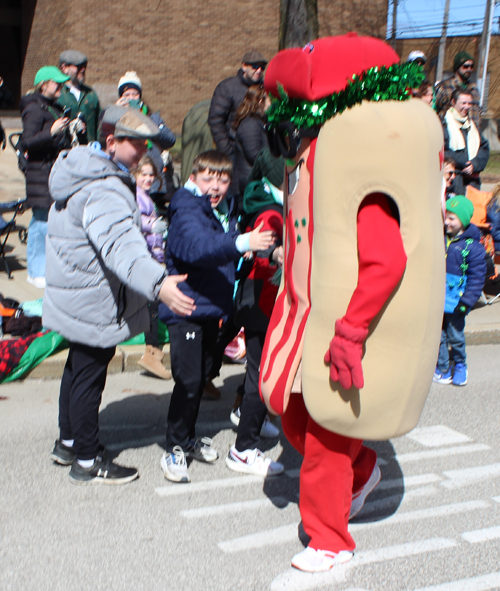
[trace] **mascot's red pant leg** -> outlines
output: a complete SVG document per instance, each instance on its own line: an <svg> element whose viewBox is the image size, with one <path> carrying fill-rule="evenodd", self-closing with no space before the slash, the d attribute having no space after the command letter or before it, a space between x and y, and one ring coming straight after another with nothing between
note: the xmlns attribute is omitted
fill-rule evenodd
<svg viewBox="0 0 500 591"><path fill-rule="evenodd" d="M301 394L292 394L286 411L282 417L282 425L286 436L295 449L304 456L300 477L300 499L299 504L304 530L311 539L309 544L312 548L337 552L344 550L352 551L355 547L355 542L347 530L353 492L358 492L368 480L376 463L376 452L362 445L362 440L349 438L326 430L313 421L306 408Z"/></svg>

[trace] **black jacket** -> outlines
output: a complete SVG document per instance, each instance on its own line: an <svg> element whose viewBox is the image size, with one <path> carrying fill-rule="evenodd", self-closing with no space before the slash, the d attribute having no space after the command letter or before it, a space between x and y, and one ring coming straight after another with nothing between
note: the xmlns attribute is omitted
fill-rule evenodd
<svg viewBox="0 0 500 591"><path fill-rule="evenodd" d="M52 136L50 130L55 120L62 116L62 108L54 102L44 97L38 92L24 96L21 100L21 112L23 124L22 143L28 154L28 166L26 176L27 207L50 208L52 201L48 186L48 180L52 166L61 150L70 148L70 140L65 132Z"/></svg>
<svg viewBox="0 0 500 591"><path fill-rule="evenodd" d="M244 77L243 72L240 68L237 75L226 79L219 83L215 90L212 98L208 117L208 121L217 149L232 157L234 153L234 141L230 137L230 132L236 111L239 105L243 100L248 89L253 83L247 81Z"/></svg>
<svg viewBox="0 0 500 591"><path fill-rule="evenodd" d="M473 165L474 172L473 176L464 176L460 174L468 160L468 154L466 148L456 151L450 149L449 144L449 134L446 122L443 125L445 158L450 158L454 160L456 165L457 176L454 183L455 193L461 195L465 195L467 185L470 184L479 189L480 183L479 173L483 171L488 163L489 155L489 142L480 133L480 145L477 155L470 161ZM462 131L467 146L467 132Z"/></svg>
<svg viewBox="0 0 500 591"><path fill-rule="evenodd" d="M246 186L254 163L260 151L268 145L267 137L264 126L264 122L260 117L249 116L241 121L235 133L235 142L234 165L232 192L237 193L242 196Z"/></svg>

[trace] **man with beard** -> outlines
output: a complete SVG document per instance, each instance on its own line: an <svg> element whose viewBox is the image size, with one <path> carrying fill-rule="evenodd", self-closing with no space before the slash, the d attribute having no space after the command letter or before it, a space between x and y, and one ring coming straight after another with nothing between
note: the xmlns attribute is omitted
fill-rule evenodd
<svg viewBox="0 0 500 591"><path fill-rule="evenodd" d="M479 130L481 121L480 102L480 97L478 89L471 79L475 64L472 56L463 50L455 55L454 62L454 75L438 85L436 93L436 110L440 118L443 120L446 113L451 106L452 96L456 89L466 90L472 97L472 106L469 114Z"/></svg>
<svg viewBox="0 0 500 591"><path fill-rule="evenodd" d="M217 149L232 158L235 150L235 142L230 133L237 108L243 100L249 87L253 85L262 83L264 72L267 62L259 51L253 50L244 53L241 66L237 74L220 82L214 92L209 109L208 121Z"/></svg>
<svg viewBox="0 0 500 591"><path fill-rule="evenodd" d="M98 139L97 135L100 107L98 96L92 88L84 84L85 80L87 64L87 56L81 52L76 50L66 50L59 55L59 66L62 72L71 78L68 81L62 88L61 96L58 102L64 109L71 108L70 120L75 119L79 113L83 113L86 129L86 133L83 138L79 135L80 143L86 144Z"/></svg>

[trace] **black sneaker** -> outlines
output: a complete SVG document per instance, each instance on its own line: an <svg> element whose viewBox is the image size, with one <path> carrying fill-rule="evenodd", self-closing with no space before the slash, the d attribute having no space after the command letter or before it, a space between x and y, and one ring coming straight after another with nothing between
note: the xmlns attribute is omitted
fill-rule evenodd
<svg viewBox="0 0 500 591"><path fill-rule="evenodd" d="M60 439L55 441L54 448L50 456L53 461L58 464L65 466L72 464L76 456L76 454L73 447L69 447L63 444Z"/></svg>
<svg viewBox="0 0 500 591"><path fill-rule="evenodd" d="M105 458L104 459L98 456L90 468L83 468L76 459L73 462L69 475L70 481L74 484L83 485L95 483L100 484L118 485L127 483L137 478L139 474L135 468L130 468L117 465L110 460Z"/></svg>

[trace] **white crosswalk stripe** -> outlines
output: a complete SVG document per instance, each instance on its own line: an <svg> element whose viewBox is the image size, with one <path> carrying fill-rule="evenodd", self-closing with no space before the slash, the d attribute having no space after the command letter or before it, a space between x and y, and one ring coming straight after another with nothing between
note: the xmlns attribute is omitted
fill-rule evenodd
<svg viewBox="0 0 500 591"><path fill-rule="evenodd" d="M349 591L373 591L349 583L361 569L402 559L408 564L422 564L423 556L453 550L486 546L500 541L500 525L494 521L486 527L474 529L471 525L484 524L484 519L500 502L500 495L484 496L485 487L492 487L500 475L500 463L474 465L474 454L489 452L491 447L482 443L476 443L467 436L443 425L418 429L407 436L412 443L405 448L411 450L392 457L379 458L380 466L397 463L403 467L415 465L414 473L382 481L349 528L352 535L363 532L366 539L391 539L401 533L401 544L384 544L367 550L361 546L349 564L337 566L329 572L312 575L289 568L273 579L269 588L273 591L304 591L332 587ZM154 489L160 497L179 497L182 503L179 513L182 518L189 521L216 518L219 525L223 516L228 516L227 538L222 534L216 542L218 550L224 554L247 556L264 549L271 555L278 550L270 550L287 544L290 548L290 558L297 549L300 515L295 501L300 469L290 467L280 479L273 479L274 487L266 491L263 478L255 476L235 476L192 483L184 486L169 484ZM478 591L500 588L500 573L491 573L463 579L445 581L430 587L422 587L412 591ZM276 515L282 515L282 524L275 527L265 527L251 533L244 533L249 524L277 523ZM470 458L470 467L446 470L441 467L448 459L450 468L456 467L455 456ZM449 535L448 523L456 523L459 515L464 528ZM483 486L482 494L462 497L478 483ZM441 466L436 470L418 473L418 462L425 466ZM419 444L427 449L414 451ZM195 498L199 499L195 506L190 506ZM282 511L290 506L293 513ZM223 496L217 494L225 490L227 494ZM432 538L432 531L440 533ZM238 516L236 521L230 516Z"/></svg>

